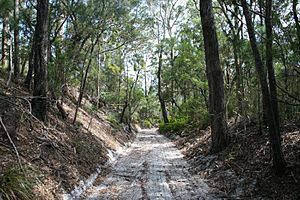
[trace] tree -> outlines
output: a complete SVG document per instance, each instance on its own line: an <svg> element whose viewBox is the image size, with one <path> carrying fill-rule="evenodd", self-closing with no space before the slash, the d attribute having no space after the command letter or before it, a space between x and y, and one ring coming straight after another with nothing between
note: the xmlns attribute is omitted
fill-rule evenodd
<svg viewBox="0 0 300 200"><path fill-rule="evenodd" d="M7 59L9 44L10 37L9 30L9 16L11 12L12 9L13 11L13 1L11 0L0 0L0 15L2 19L2 46L1 50L2 52L1 63L3 67L7 67Z"/></svg>
<svg viewBox="0 0 300 200"><path fill-rule="evenodd" d="M281 174L285 169L286 164L282 153L281 146L280 132L277 123L276 125L276 120L275 115L278 115L274 109L273 102L271 98L270 92L270 88L267 81L267 75L265 72L263 64L260 53L258 49L255 35L255 31L253 25L252 20L246 0L241 0L242 8L243 6L243 11L246 21L247 28L251 46L253 55L255 61L255 65L259 81L260 81L262 93L263 103L266 107L266 114L268 126L270 137L270 141L272 152L272 160L274 169L277 174ZM271 16L270 8L272 2L268 2L267 14ZM269 66L273 60L270 60L271 52L268 53L269 59L267 62ZM270 22L267 21L267 26L270 26ZM267 27L267 33L270 29L270 27ZM270 37L270 31L267 35ZM267 16L267 20L268 20L270 16Z"/></svg>
<svg viewBox="0 0 300 200"><path fill-rule="evenodd" d="M293 0L292 8L293 12L293 16L295 23L297 35L298 42L300 45L300 27L299 20L298 16L297 11L298 0ZM298 51L299 55L300 54L299 52L299 48Z"/></svg>
<svg viewBox="0 0 300 200"><path fill-rule="evenodd" d="M19 56L19 0L14 0L14 54L13 58L14 70L14 78L16 82L17 80L20 72L19 59L20 61Z"/></svg>
<svg viewBox="0 0 300 200"><path fill-rule="evenodd" d="M236 89L237 115L236 119L240 119L240 116L245 117L243 102L244 94L243 82L242 69L242 65L240 56L241 52L240 41L240 34L242 30L243 24L240 25L239 16L240 12L239 11L238 5L233 5L233 11L231 11L229 15L228 11L229 9L225 2L219 0L218 2L223 13L225 17L227 23L230 28L229 34L225 33L227 37L228 37L231 43L233 50L233 56L235 68L236 85Z"/></svg>
<svg viewBox="0 0 300 200"><path fill-rule="evenodd" d="M158 84L158 94L159 100L161 107L162 114L163 118L165 124L169 123L169 121L166 106L164 98L162 92L162 80L161 76L162 70L162 57L163 51L162 46L161 44L159 48L158 61L158 70L157 74Z"/></svg>
<svg viewBox="0 0 300 200"><path fill-rule="evenodd" d="M33 75L34 67L34 55L35 51L34 42L35 41L32 41L31 48L29 55L28 61L29 59L28 66L28 71L24 82L24 86L28 89L31 89L32 75ZM34 40L34 38L32 39Z"/></svg>
<svg viewBox="0 0 300 200"><path fill-rule="evenodd" d="M49 34L48 30L49 22L49 15L48 17L49 11L48 9L49 5L49 0L37 0L37 22L35 27L34 42L34 84L32 106L32 110L34 115L39 119L43 121L47 120L46 119L47 111L47 72L48 64Z"/></svg>
<svg viewBox="0 0 300 200"><path fill-rule="evenodd" d="M218 152L222 150L226 147L227 143L227 138L226 131L227 127L225 119L224 91L223 73L220 65L219 50L217 36L214 23L214 18L212 8L212 0L200 0L200 9L201 21L203 33L205 50L206 70L208 82L209 92L209 110L211 126L212 141L211 152L214 153Z"/></svg>
<svg viewBox="0 0 300 200"><path fill-rule="evenodd" d="M7 54L8 38L8 19L5 15L5 17L3 17L2 22L3 26L2 33L2 55L1 62L3 67L6 67L7 63Z"/></svg>
<svg viewBox="0 0 300 200"><path fill-rule="evenodd" d="M270 95L272 103L273 114L274 114L275 125L277 125L276 129L280 129L279 111L278 106L276 80L273 63L273 44L272 21L272 0L266 0L265 7L266 7L265 16L266 39L266 65L268 73L268 78L270 89Z"/></svg>

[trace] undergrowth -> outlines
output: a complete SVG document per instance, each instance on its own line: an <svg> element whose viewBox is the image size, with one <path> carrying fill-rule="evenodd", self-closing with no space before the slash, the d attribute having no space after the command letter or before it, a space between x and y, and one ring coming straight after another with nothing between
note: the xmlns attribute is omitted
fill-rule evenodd
<svg viewBox="0 0 300 200"><path fill-rule="evenodd" d="M34 198L34 196L32 190L35 183L35 182L31 176L33 172L28 166L25 166L21 167L18 165L15 166L9 167L0 174L0 196L1 198L1 195L4 200L15 200L19 199L26 200L30 200Z"/></svg>
<svg viewBox="0 0 300 200"><path fill-rule="evenodd" d="M201 101L198 99L191 99L182 104L179 110L175 110L174 112L170 112L170 118L169 123L165 124L164 123L160 123L159 128L162 133L169 132L177 132L187 127L187 126L193 128L198 128L203 130L207 128L209 126L210 122L208 111Z"/></svg>
<svg viewBox="0 0 300 200"><path fill-rule="evenodd" d="M171 118L169 123L166 124L162 123L159 124L159 129L161 133L170 132L174 132L179 130L183 128L187 125L188 121L188 118L186 117L182 117L178 118Z"/></svg>
<svg viewBox="0 0 300 200"><path fill-rule="evenodd" d="M107 116L106 120L111 123L111 125L115 128L120 128L120 124L118 120L118 116L115 114L111 113Z"/></svg>

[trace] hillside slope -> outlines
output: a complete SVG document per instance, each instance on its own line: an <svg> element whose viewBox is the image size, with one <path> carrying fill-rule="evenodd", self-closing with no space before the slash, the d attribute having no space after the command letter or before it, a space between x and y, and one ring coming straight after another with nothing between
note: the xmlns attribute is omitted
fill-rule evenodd
<svg viewBox="0 0 300 200"><path fill-rule="evenodd" d="M258 126L255 122L246 122L229 124L228 133L231 142L225 150L217 154L210 154L211 137L210 126L205 130L190 127L186 127L176 132L166 132L165 134L173 140L182 153L188 157L190 163L193 167L193 172L208 180L208 184L211 188L215 188L218 196L228 199L300 199L300 193L300 125L298 121L286 123L282 126L282 137L283 139L282 146L288 168L282 177L277 177L271 169L270 150L268 139L268 132L265 130L259 135Z"/></svg>
<svg viewBox="0 0 300 200"><path fill-rule="evenodd" d="M60 199L62 193L69 193L80 181L84 180L97 171L103 174L107 171L107 163L113 152L117 152L128 142L134 137L134 134L128 132L121 126L116 123L110 123L107 119L108 112L97 112L87 108L92 108L92 103L86 99L83 100L83 109L79 110L76 124L72 125L72 119L74 115L76 92L68 92L69 96L65 98L63 106L68 118L63 119L58 108L57 109L55 100L49 104L49 115L48 122L45 124L34 117L31 113L30 101L31 99L29 92L20 86L14 85L7 87L3 77L0 80L0 116L3 123L0 125L0 192L4 198L7 194L12 198L18 199L22 198L53 199ZM33 197L30 192L33 186ZM22 185L26 185L23 189Z"/></svg>

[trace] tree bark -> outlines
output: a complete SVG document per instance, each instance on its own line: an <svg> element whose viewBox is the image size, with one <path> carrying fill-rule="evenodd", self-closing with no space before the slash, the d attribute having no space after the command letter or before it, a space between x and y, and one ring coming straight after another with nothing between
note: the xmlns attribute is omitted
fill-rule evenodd
<svg viewBox="0 0 300 200"><path fill-rule="evenodd" d="M295 22L297 34L298 42L300 46L300 28L299 19L297 14L297 10L298 0L293 0L293 6L292 4L293 10L293 17ZM298 47L298 52L300 52L299 49Z"/></svg>
<svg viewBox="0 0 300 200"><path fill-rule="evenodd" d="M10 39L8 44L9 50L9 63L8 67L9 65L8 69L9 73L8 80L6 84L8 87L10 84L12 79L13 73L13 63L12 59L13 49L12 40Z"/></svg>
<svg viewBox="0 0 300 200"><path fill-rule="evenodd" d="M267 126L267 106L266 102L261 99L260 101L262 101L262 123L263 125ZM261 29L260 34L260 42L261 52L263 52L265 51L264 46L265 48L265 41L263 37L264 33ZM260 13L263 13L264 5L264 1L266 0L259 0L258 3L259 11ZM260 26L263 27L264 27L264 18L263 14L262 14L259 16ZM261 58L262 62L265 62L265 57L262 56ZM252 23L254 23L255 14L254 16L253 14L252 19ZM253 2L250 4L250 8L252 6ZM260 112L259 114L261 114Z"/></svg>
<svg viewBox="0 0 300 200"><path fill-rule="evenodd" d="M47 113L47 77L48 53L49 37L48 33L49 19L49 9L48 11L49 4L48 0L37 0L37 21L35 31L35 35L34 42L35 40L34 49L34 75L35 73L34 80L34 86L33 95L34 97L32 101L32 110L34 115L40 120L45 121Z"/></svg>
<svg viewBox="0 0 300 200"><path fill-rule="evenodd" d="M100 36L98 36L95 40L95 42L91 44L91 49L89 53L90 53L90 57L89 58L87 67L82 78L80 88L79 95L77 103L74 117L73 122L74 125L75 123L77 118L77 114L82 101L85 88L88 75L92 60L92 55L94 51L94 49L97 44L99 40ZM86 60L86 59L87 58L83 59Z"/></svg>
<svg viewBox="0 0 300 200"><path fill-rule="evenodd" d="M14 52L13 56L14 72L14 79L17 83L18 79L18 77L20 73L19 56L19 0L15 0L14 3L14 18L15 22L14 29Z"/></svg>
<svg viewBox="0 0 300 200"><path fill-rule="evenodd" d="M2 67L7 67L7 53L8 43L7 45L8 41L8 17L4 17L2 22L3 26L2 33L2 56L1 60L2 58L1 64L2 62Z"/></svg>
<svg viewBox="0 0 300 200"><path fill-rule="evenodd" d="M272 107L275 120L275 124L277 129L279 130L280 128L279 112L278 105L277 94L276 79L273 64L273 60L272 45L273 41L272 26L272 0L266 0L266 12L265 17L266 37L266 64L268 73L268 77L270 89L270 95L272 102Z"/></svg>
<svg viewBox="0 0 300 200"><path fill-rule="evenodd" d="M91 59L92 55L90 55L89 62L88 60L88 65L84 73L84 76L82 77L81 84L80 88L79 95L77 103L74 117L73 122L74 125L75 123L77 118L77 114L80 106L81 106L82 101L85 87L89 71L91 63ZM91 54L93 53L94 46L94 44L90 53Z"/></svg>
<svg viewBox="0 0 300 200"><path fill-rule="evenodd" d="M29 56L28 66L28 70L24 83L25 87L29 90L31 89L31 85L32 79L34 68L34 56L35 50L34 43L35 43L34 41L35 37L36 36L34 36L31 47L31 50ZM35 33L33 34L35 35Z"/></svg>
<svg viewBox="0 0 300 200"><path fill-rule="evenodd" d="M227 127L225 119L224 87L223 74L220 65L219 50L217 36L214 23L214 18L212 8L212 0L200 0L200 10L201 20L203 32L205 51L206 67L206 71L208 80L209 92L209 109L211 125L212 142L211 151L213 153L219 152L225 148L227 144L227 136L226 131Z"/></svg>
<svg viewBox="0 0 300 200"><path fill-rule="evenodd" d="M158 79L158 94L159 100L161 107L162 114L163 118L165 124L169 123L169 121L166 107L162 92L161 87L161 78L162 62L162 55L163 51L161 45L159 51L159 56L158 71L157 75Z"/></svg>
<svg viewBox="0 0 300 200"><path fill-rule="evenodd" d="M120 123L124 123L124 119L126 110L128 107L129 111L129 120L128 118L127 122L130 128L131 116L131 107L132 93L136 92L135 91L135 89L139 79L141 69L139 69L136 75L135 81L132 84L129 89L129 82L128 71L127 72L127 83L126 98L125 103L123 107L120 119ZM128 70L128 68L126 69Z"/></svg>
<svg viewBox="0 0 300 200"><path fill-rule="evenodd" d="M234 57L236 72L236 78L237 76L236 83L236 94L238 110L238 115L242 116L243 119L245 113L244 108L243 102L244 98L244 94L242 70L241 64L239 50L240 52L239 45L239 40L240 42L239 34L240 30L239 27L239 23L238 19L235 19L234 26L234 33L232 42L234 53ZM237 5L234 5L234 11L236 16L240 15L239 14L239 9Z"/></svg>
<svg viewBox="0 0 300 200"><path fill-rule="evenodd" d="M266 106L267 116L267 121L269 129L270 141L272 152L272 160L274 169L276 174L281 174L285 169L286 164L282 153L281 146L281 142L280 133L277 127L275 120L272 103L270 95L269 88L263 64L258 48L256 41L254 28L252 22L251 17L248 6L246 0L241 0L242 5L244 14L246 21L247 28L253 55L254 57L257 74L261 85L263 102Z"/></svg>

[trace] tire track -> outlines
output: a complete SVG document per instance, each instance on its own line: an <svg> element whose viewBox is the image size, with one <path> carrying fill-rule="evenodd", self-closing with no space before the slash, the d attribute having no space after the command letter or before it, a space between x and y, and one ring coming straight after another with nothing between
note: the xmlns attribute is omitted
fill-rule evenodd
<svg viewBox="0 0 300 200"><path fill-rule="evenodd" d="M204 180L192 176L189 172L189 166L183 156L171 141L154 130L144 130L137 134L137 138L118 160L114 166L112 171L100 185L94 186L90 189L88 191L82 199L95 200L101 199L140 200L165 199L163 200L184 199L190 200L197 199L215 199L209 193L209 189Z"/></svg>

